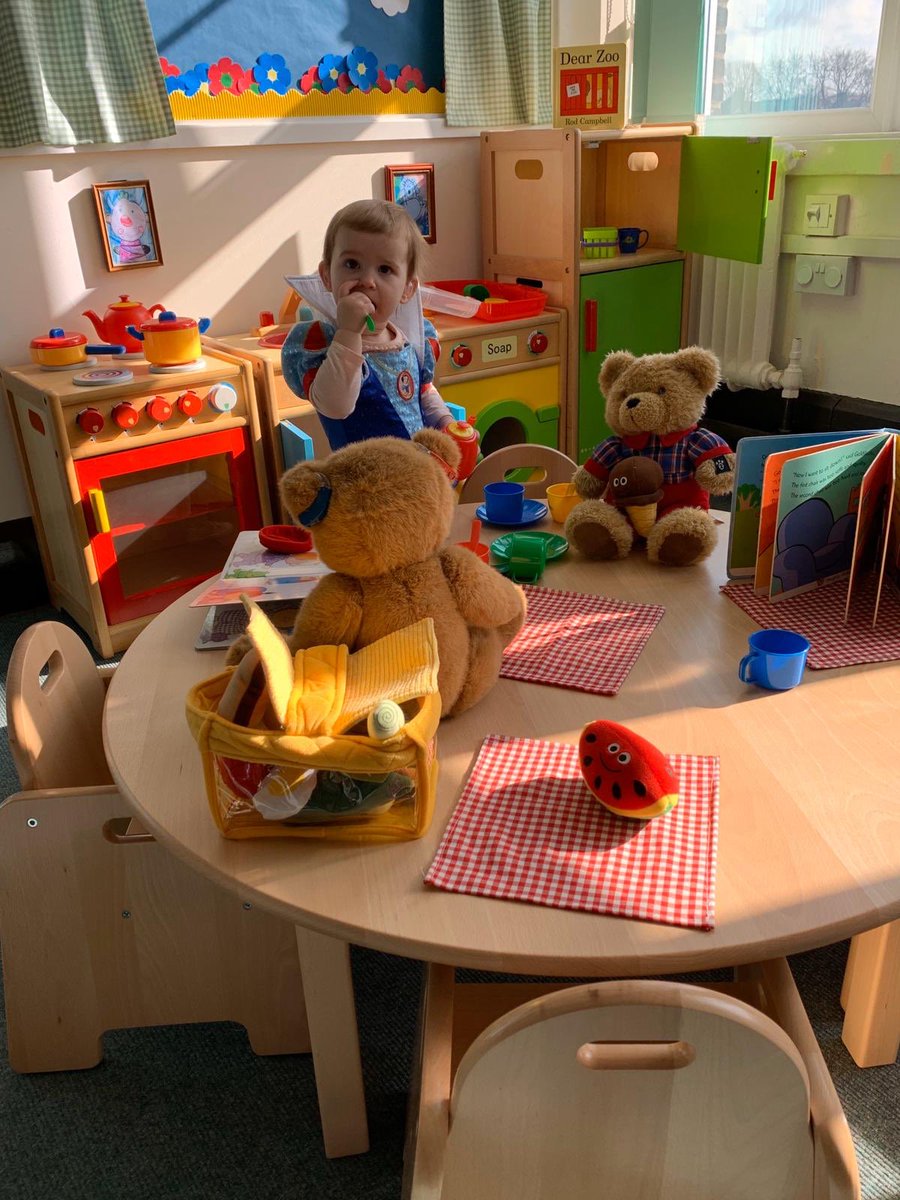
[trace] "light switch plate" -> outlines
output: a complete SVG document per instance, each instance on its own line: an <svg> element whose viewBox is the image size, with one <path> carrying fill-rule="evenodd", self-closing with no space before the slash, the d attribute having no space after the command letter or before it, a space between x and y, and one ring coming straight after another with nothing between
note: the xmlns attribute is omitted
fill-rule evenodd
<svg viewBox="0 0 900 1200"><path fill-rule="evenodd" d="M846 222L849 199L849 195L814 194L805 196L802 224L802 233L807 236L826 236L831 237L844 235L846 228Z"/></svg>
<svg viewBox="0 0 900 1200"><path fill-rule="evenodd" d="M800 292L840 296L852 294L855 286L855 259L847 256L829 255L797 255L794 266L794 290Z"/></svg>

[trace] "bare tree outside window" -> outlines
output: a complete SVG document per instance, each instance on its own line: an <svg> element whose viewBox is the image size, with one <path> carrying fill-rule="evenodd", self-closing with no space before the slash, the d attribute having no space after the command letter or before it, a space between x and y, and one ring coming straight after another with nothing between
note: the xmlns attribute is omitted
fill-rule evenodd
<svg viewBox="0 0 900 1200"><path fill-rule="evenodd" d="M716 0L710 112L716 115L729 115L870 107L872 97L882 0Z"/></svg>

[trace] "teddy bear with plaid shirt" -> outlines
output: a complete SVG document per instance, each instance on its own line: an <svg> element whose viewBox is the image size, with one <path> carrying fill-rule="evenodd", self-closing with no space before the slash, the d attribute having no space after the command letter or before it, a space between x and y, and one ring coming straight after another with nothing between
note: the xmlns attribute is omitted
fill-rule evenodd
<svg viewBox="0 0 900 1200"><path fill-rule="evenodd" d="M655 515L645 532L648 559L668 566L686 566L709 556L716 544L716 526L709 512L709 495L728 495L733 488L734 454L724 440L712 431L698 427L707 399L721 379L718 361L712 353L696 346L673 353L637 357L624 350L606 355L598 378L606 402L604 415L613 435L599 444L572 480L582 500L571 512L565 524L565 536L586 557L605 561L627 556L637 533L624 508L615 503L611 483L617 464L637 455L652 459L662 471L661 490Z"/></svg>

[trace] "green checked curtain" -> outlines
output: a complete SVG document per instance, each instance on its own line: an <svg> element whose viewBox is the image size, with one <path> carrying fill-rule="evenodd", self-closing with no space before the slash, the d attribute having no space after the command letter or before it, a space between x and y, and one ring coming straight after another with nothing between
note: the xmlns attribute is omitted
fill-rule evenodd
<svg viewBox="0 0 900 1200"><path fill-rule="evenodd" d="M491 126L518 124L548 124L551 119L551 0L444 0L445 67L446 75L446 118L448 125Z"/></svg>
<svg viewBox="0 0 900 1200"><path fill-rule="evenodd" d="M86 143L120 143L172 136L175 128L144 0L0 0L0 145L7 147L38 143L54 146L71 146Z"/></svg>

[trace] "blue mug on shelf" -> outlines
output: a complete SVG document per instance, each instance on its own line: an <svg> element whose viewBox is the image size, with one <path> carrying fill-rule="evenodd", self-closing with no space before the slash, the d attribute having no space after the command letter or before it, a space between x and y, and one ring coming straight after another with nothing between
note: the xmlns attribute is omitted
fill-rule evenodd
<svg viewBox="0 0 900 1200"><path fill-rule="evenodd" d="M649 240L649 231L638 227L618 227L618 243L620 253L624 254L635 253L646 245Z"/></svg>
<svg viewBox="0 0 900 1200"><path fill-rule="evenodd" d="M770 690L787 690L799 684L803 675L810 643L804 636L788 630L771 628L760 630L748 637L750 652L741 659L739 666L739 677L743 683L753 683Z"/></svg>

